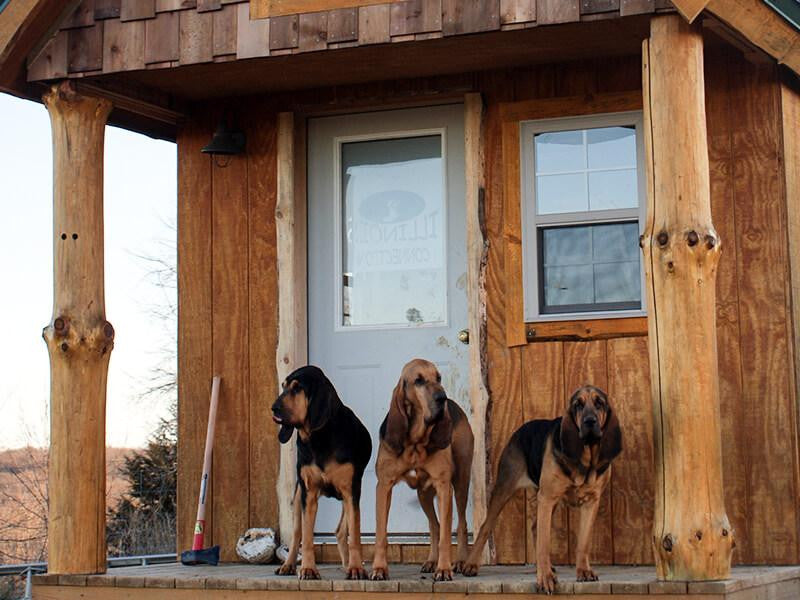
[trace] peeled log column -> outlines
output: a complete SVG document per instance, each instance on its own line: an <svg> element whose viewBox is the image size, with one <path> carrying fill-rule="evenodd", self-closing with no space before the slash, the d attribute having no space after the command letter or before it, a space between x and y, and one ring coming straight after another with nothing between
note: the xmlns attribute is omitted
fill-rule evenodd
<svg viewBox="0 0 800 600"><path fill-rule="evenodd" d="M51 118L54 170L54 303L52 320L43 332L50 356L51 380L51 433L49 471L48 571L59 574L104 572L106 568L105 515L105 413L107 369L114 336L113 326L106 321L104 301L103 166L104 129L112 105L106 100L79 95L67 82L53 87L43 98Z"/></svg>
<svg viewBox="0 0 800 600"><path fill-rule="evenodd" d="M721 245L711 219L709 172L704 93L702 34L676 14L652 19L650 39L643 44L643 78L648 181L648 223L642 241L647 282L649 343L655 431L656 485L653 542L659 580L698 580L721 579L729 576L733 536L725 510L723 491L716 330L716 302L715 283Z"/></svg>

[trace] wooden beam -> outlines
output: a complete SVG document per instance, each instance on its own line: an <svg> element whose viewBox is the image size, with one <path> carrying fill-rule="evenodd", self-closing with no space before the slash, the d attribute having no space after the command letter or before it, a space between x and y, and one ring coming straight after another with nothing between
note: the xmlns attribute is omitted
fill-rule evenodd
<svg viewBox="0 0 800 600"><path fill-rule="evenodd" d="M306 303L306 218L305 177L305 135L299 135L293 112L283 112L278 115L277 152L277 198L275 211L278 267L278 344L276 356L277 379L279 386L291 371L307 362ZM296 444L293 440L281 446L278 486L280 538L283 543L290 543L293 528L291 503L296 479Z"/></svg>
<svg viewBox="0 0 800 600"><path fill-rule="evenodd" d="M182 125L186 117L184 113L164 107L154 103L138 99L132 95L128 95L82 81L75 81L75 87L79 92L98 97L107 99L113 103L115 110L119 110L144 117L149 120L173 126Z"/></svg>
<svg viewBox="0 0 800 600"><path fill-rule="evenodd" d="M51 373L51 436L49 461L48 569L51 574L104 573L106 566L105 511L105 417L107 369L114 338L114 329L106 319L104 297L103 166L104 129L112 106L108 100L79 95L71 84L66 82L52 87L42 98L51 118L53 146L54 266L54 302L52 320L42 333L49 350Z"/></svg>
<svg viewBox="0 0 800 600"><path fill-rule="evenodd" d="M749 41L766 52L780 63L785 64L796 73L800 73L800 33L793 26L761 0L708 0L706 9L740 33Z"/></svg>
<svg viewBox="0 0 800 600"><path fill-rule="evenodd" d="M477 531L485 519L487 506L487 478L488 462L486 417L489 400L486 365L486 308L485 275L488 253L488 243L485 235L484 198L485 177L483 143L483 99L479 93L467 93L465 97L465 158L467 242L467 286L469 345L469 371L470 423L475 439L472 469L473 531ZM489 549L484 547L484 562L489 560Z"/></svg>
<svg viewBox="0 0 800 600"><path fill-rule="evenodd" d="M721 245L711 219L709 170L704 91L702 34L675 14L652 19L650 38L643 43L643 76L648 207L645 232L642 239L648 296L649 347L655 431L656 484L653 541L658 579L700 581L728 578L734 536L724 508L716 330L716 274Z"/></svg>

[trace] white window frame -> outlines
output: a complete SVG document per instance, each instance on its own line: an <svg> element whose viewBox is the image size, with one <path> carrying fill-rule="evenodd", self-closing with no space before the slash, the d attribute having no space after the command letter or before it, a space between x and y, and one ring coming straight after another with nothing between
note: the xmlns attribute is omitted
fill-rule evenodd
<svg viewBox="0 0 800 600"><path fill-rule="evenodd" d="M539 303L539 280L538 229L542 226L593 225L638 220L640 236L644 229L646 213L646 191L642 111L625 112L525 121L520 122L520 175L521 181L524 312L525 322L563 321L636 317L646 316L645 278L643 261L640 257L641 309L632 309L555 313L541 313ZM540 133L609 127L615 126L635 126L636 142L638 208L536 215L535 152L532 136Z"/></svg>

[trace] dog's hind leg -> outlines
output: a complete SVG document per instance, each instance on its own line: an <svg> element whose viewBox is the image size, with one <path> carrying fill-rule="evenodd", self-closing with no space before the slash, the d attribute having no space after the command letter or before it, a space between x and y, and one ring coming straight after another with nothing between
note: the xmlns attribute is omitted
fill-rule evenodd
<svg viewBox="0 0 800 600"><path fill-rule="evenodd" d="M347 570L349 560L348 537L348 527L347 510L344 501L342 504L342 510L335 534L336 535L337 545L343 570Z"/></svg>
<svg viewBox="0 0 800 600"><path fill-rule="evenodd" d="M472 549L462 571L465 576L475 576L478 572L484 546L493 530L497 519L502 509L518 489L533 485L527 474L524 454L512 440L504 450L500 460L495 486L492 490L485 520L481 527L473 544Z"/></svg>
<svg viewBox="0 0 800 600"><path fill-rule="evenodd" d="M431 544L429 554L426 560L422 565L421 572L426 573L434 572L438 561L438 551L439 525L434 506L435 491L433 487L429 487L425 489L417 489L418 498L421 506L428 519Z"/></svg>
<svg viewBox="0 0 800 600"><path fill-rule="evenodd" d="M296 563L302 535L302 517L301 494L300 486L297 484L293 501L293 534L286 560L275 572L279 575L294 575L296 572Z"/></svg>

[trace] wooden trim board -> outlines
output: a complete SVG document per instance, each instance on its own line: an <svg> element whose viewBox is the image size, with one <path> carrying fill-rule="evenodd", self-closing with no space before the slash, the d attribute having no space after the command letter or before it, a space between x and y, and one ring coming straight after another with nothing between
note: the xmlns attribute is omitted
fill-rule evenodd
<svg viewBox="0 0 800 600"><path fill-rule="evenodd" d="M502 124L502 154L504 177L504 201L503 212L504 250L507 300L505 306L505 330L506 342L509 347L525 345L528 340L524 315L523 266L520 175L520 121L642 110L642 92L636 91L526 101L500 104L500 113ZM561 339L570 339L572 333ZM551 334L555 329L550 326Z"/></svg>
<svg viewBox="0 0 800 600"><path fill-rule="evenodd" d="M381 0L250 0L250 20L304 13L308 13L381 4Z"/></svg>
<svg viewBox="0 0 800 600"><path fill-rule="evenodd" d="M470 333L469 358L469 394L471 407L470 422L475 441L472 467L473 531L477 532L485 519L487 507L487 477L488 463L486 418L489 400L486 363L486 309L485 272L488 255L488 246L484 231L484 211L483 202L485 182L483 100L479 93L469 93L464 96L465 166L466 192L468 329ZM484 561L489 560L488 547L484 547Z"/></svg>
<svg viewBox="0 0 800 600"><path fill-rule="evenodd" d="M579 340L583 341L625 337L647 336L647 317L629 317L625 318L539 322L526 323L526 338L528 343L544 341L563 340Z"/></svg>

